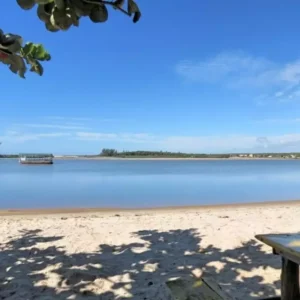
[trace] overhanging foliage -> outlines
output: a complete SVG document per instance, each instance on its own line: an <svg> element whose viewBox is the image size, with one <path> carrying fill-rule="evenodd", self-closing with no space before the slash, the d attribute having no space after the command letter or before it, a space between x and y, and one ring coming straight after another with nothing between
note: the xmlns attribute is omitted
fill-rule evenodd
<svg viewBox="0 0 300 300"><path fill-rule="evenodd" d="M127 0L127 6L125 9L125 0L105 1L107 0L17 0L18 5L24 10L30 10L37 6L37 16L45 25L46 29L51 32L56 32L61 30L65 31L69 29L73 26L79 26L81 17L88 17L94 23L99 23L106 22L109 16L107 7L110 6L133 18L134 23L138 22L141 16L141 13L137 4L132 0ZM23 47L23 38L17 34L4 33L0 28L0 62L8 65L10 70L21 77L25 79L25 74L29 66L30 71L42 75L43 69L41 62L50 60L51 56L44 48L42 44L26 43Z"/></svg>

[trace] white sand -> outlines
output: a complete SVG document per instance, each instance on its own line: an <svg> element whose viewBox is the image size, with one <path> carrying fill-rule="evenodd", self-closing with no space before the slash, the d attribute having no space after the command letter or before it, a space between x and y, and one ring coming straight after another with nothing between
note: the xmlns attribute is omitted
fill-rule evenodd
<svg viewBox="0 0 300 300"><path fill-rule="evenodd" d="M275 295L279 293L280 257L272 255L271 249L253 239L256 234L275 232L298 232L300 227L300 204L280 204L276 206L260 206L196 209L189 209L152 211L110 212L71 214L8 216L2 216L0 220L1 233L0 238L0 299L115 299L151 299L152 295L144 296L158 283L173 276L193 274L198 277L203 273L213 276L230 295L242 299Z"/></svg>

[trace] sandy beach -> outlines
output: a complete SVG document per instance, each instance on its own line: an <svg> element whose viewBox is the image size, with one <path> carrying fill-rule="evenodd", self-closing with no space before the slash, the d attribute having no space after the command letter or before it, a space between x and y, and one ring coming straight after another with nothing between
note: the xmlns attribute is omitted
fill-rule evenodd
<svg viewBox="0 0 300 300"><path fill-rule="evenodd" d="M7 211L1 213L0 258L1 274L0 299L103 299L151 299L151 291L162 281L173 277L193 275L198 277L204 274L212 277L233 297L240 299L252 299L277 295L280 287L280 257L273 255L271 249L255 240L255 234L270 233L299 232L300 202L274 204L220 207L163 209L159 210L119 211L108 210L100 211L45 211L41 214L34 212Z"/></svg>

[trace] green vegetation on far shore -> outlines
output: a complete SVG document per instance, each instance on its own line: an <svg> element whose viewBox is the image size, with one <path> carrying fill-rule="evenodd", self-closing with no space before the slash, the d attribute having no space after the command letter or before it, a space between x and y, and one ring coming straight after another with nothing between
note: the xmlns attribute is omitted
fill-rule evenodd
<svg viewBox="0 0 300 300"><path fill-rule="evenodd" d="M109 149L105 148L99 154L95 155L68 155L58 156L61 158L125 158L143 158L148 159L163 158L179 158L186 159L184 158L207 159L232 159L245 158L251 159L255 158L286 159L300 159L300 152L292 153L227 153L223 154L187 153L178 152L156 151L122 151L120 152L114 149ZM18 158L20 155L12 154L0 154L0 158Z"/></svg>
<svg viewBox="0 0 300 300"><path fill-rule="evenodd" d="M117 150L113 149L103 149L99 155L99 156L104 157L128 158L229 158L231 154L195 154L176 152L151 151L126 151L118 152Z"/></svg>
<svg viewBox="0 0 300 300"><path fill-rule="evenodd" d="M240 153L215 154L184 153L180 152L153 151L125 151L119 152L114 149L110 149L104 148L99 155L93 157L104 157L127 158L204 158L202 159L209 158L219 159L234 158L291 158L293 159L300 158L300 153Z"/></svg>
<svg viewBox="0 0 300 300"><path fill-rule="evenodd" d="M18 158L19 156L20 155L6 154L0 154L0 158Z"/></svg>

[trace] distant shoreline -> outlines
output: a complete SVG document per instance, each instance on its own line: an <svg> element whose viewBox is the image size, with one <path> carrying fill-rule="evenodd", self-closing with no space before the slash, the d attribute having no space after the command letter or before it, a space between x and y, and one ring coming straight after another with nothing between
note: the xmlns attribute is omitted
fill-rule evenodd
<svg viewBox="0 0 300 300"><path fill-rule="evenodd" d="M130 157L79 157L71 156L73 157L63 156L54 156L55 161L56 160L118 160L139 160L143 161L144 160L155 161L155 160L159 161L180 160L185 161L192 160L190 161L195 161L199 160L201 161L228 160L297 160L297 158L286 158L274 157L270 158L266 157L265 158L253 157L254 158L248 157L242 157L220 158L195 158L189 157L185 158L177 157L134 157L136 158Z"/></svg>
<svg viewBox="0 0 300 300"><path fill-rule="evenodd" d="M170 154L171 155L166 154L164 155L160 153L156 154L139 154L130 155L132 154L124 155L89 155L85 154L77 155L63 155L47 154L48 156L51 155L53 159L58 160L113 160L117 161L118 160L122 161L126 160L155 161L195 161L236 160L291 160L300 159L300 153L294 154L290 153L256 154L203 154L197 155L192 154L176 155L176 153ZM0 159L18 159L20 155L12 154L0 154Z"/></svg>
<svg viewBox="0 0 300 300"><path fill-rule="evenodd" d="M111 213L115 214L118 213L133 213L142 212L149 213L151 212L156 213L172 211L182 211L180 210L189 211L214 210L223 209L243 208L252 207L266 207L299 206L300 204L300 200L288 200L286 201L274 201L258 202L236 203L217 204L205 205L183 206L174 206L156 207L134 208L101 207L91 208L77 207L79 208L45 208L27 209L23 208L17 209L0 209L0 216L15 216L38 215L67 214L104 213L102 214Z"/></svg>
<svg viewBox="0 0 300 300"><path fill-rule="evenodd" d="M241 157L219 158L201 158L185 157L187 158L181 157L100 157L102 156L96 157L91 157L69 156L54 156L53 160L65 160L72 161L72 160L76 161L80 160L93 161L135 161L177 161L226 161L224 160L233 161L259 161L266 160L270 161L283 160L299 160L299 158L295 158L271 157L272 158L266 157ZM18 160L18 158L12 157L0 157L0 160Z"/></svg>

